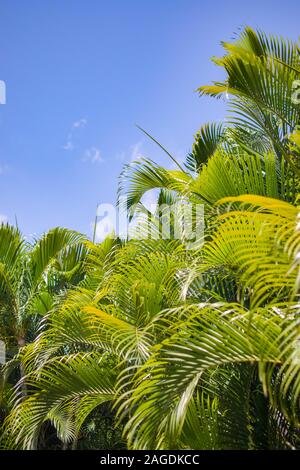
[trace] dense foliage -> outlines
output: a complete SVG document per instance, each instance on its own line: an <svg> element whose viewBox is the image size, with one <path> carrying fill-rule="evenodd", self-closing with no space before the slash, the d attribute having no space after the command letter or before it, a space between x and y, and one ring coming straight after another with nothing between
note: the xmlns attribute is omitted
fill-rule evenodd
<svg viewBox="0 0 300 470"><path fill-rule="evenodd" d="M203 125L197 134L191 152L182 166L171 156L172 169L163 168L145 157L125 166L120 178L119 202L125 194L130 216L142 233L148 212L140 200L148 190L159 189L158 203L166 205L181 202L204 205L204 238L198 248L190 249L184 234L178 239L171 228L170 237L121 239L114 237L95 245L82 235L62 228L53 229L33 244L26 242L16 228L6 225L0 226L0 337L6 343L7 363L1 368L1 448L46 449L84 448L177 449L300 449L300 325L299 321L300 247L299 185L300 181L300 102L294 96L300 76L300 45L247 28L234 43L224 43L225 55L213 60L227 73L224 82L198 88L199 94L227 98L229 117L224 125L216 123ZM158 210L152 217L152 226L160 227L162 215Z"/></svg>

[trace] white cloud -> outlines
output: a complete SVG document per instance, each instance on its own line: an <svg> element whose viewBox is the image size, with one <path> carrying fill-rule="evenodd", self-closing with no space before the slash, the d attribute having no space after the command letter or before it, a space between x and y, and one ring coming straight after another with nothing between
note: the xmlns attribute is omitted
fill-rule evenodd
<svg viewBox="0 0 300 470"><path fill-rule="evenodd" d="M66 150L73 150L74 146L73 141L73 137L72 133L69 133L67 137L67 142L63 145L63 149Z"/></svg>
<svg viewBox="0 0 300 470"><path fill-rule="evenodd" d="M99 148L95 147L91 147L91 148L86 149L82 158L83 162L100 163L104 161Z"/></svg>
<svg viewBox="0 0 300 470"><path fill-rule="evenodd" d="M2 214L0 214L0 225L2 224L6 224L8 221L8 217L6 215Z"/></svg>
<svg viewBox="0 0 300 470"><path fill-rule="evenodd" d="M65 150L69 151L74 149L73 136L73 132L70 132L67 137L67 141L66 142L63 146L62 148ZM76 129L85 127L87 124L87 119L83 118L73 122L72 127L72 129Z"/></svg>
<svg viewBox="0 0 300 470"><path fill-rule="evenodd" d="M68 140L64 146L63 147L64 150L73 150L74 146L73 142L71 141L73 140Z"/></svg>
<svg viewBox="0 0 300 470"><path fill-rule="evenodd" d="M87 119L83 118L82 118L78 120L73 123L73 127L76 128L81 128L86 126L87 124Z"/></svg>

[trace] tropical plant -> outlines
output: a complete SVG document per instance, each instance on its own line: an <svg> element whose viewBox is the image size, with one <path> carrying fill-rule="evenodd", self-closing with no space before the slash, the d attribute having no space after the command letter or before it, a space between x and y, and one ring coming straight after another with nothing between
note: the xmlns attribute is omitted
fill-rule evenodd
<svg viewBox="0 0 300 470"><path fill-rule="evenodd" d="M177 276L178 266L186 266L186 252L179 242L165 242L157 245L143 244L133 242L123 246L117 241L108 239L98 246L89 245L89 252L86 262L87 276L75 290L71 290L65 298L45 321L44 328L35 342L24 348L21 360L26 374L24 379L28 393L28 399L24 400L18 387L14 398L15 406L6 423L6 429L11 431L14 443L30 448L38 446L39 434L45 423L49 421L57 428L59 437L66 442L76 439L87 416L100 404L114 400L117 393L117 380L121 372L125 372L128 381L135 369L149 357L151 347L155 342L156 334L155 319L159 312L170 303L177 305L179 300L180 280Z"/></svg>
<svg viewBox="0 0 300 470"><path fill-rule="evenodd" d="M3 425L1 445L10 448L34 449L48 447L46 436L50 428L65 447L82 448L88 428L109 429L115 425L118 431L109 445L137 449L259 449L300 448L300 392L299 319L300 251L299 204L300 108L292 99L294 82L299 79L299 45L246 28L233 44L223 43L227 55L214 61L227 72L224 82L200 88L199 93L218 97L227 93L230 113L227 125L205 124L196 135L194 144L183 165L158 143L172 161L172 169L166 169L146 157L125 166L120 178L119 203L130 210L129 218L137 228L132 233L148 234L149 221L154 234L158 236L165 217L158 207L152 214L141 202L147 190L159 189L158 204L166 206L203 204L205 233L202 243L192 250L183 233L179 238L175 236L176 217L171 217L169 236L124 240L108 238L98 245L83 241L78 234L56 230L47 235L30 251L25 249L18 231L3 227L3 244L0 249L3 271L0 298L7 307L17 284L26 318L37 312L44 314L35 341L27 343L5 367L6 372L16 361L24 371L9 396L10 412ZM11 338L20 336L17 322L13 318ZM8 276L15 280L11 290L6 283Z"/></svg>
<svg viewBox="0 0 300 470"><path fill-rule="evenodd" d="M29 342L33 341L36 336L40 322L44 315L51 310L58 295L69 286L74 285L79 281L83 274L83 262L86 250L84 243L85 238L78 233L62 228L53 229L40 239L30 243L23 239L18 229L8 225L2 224L0 228L0 338L5 344L7 358L11 367L7 367L4 374L0 370L1 382L1 406L5 415L9 408L8 401L11 394L11 384L24 374L23 365L17 359L18 352ZM27 392L26 386L22 384L21 393L23 399ZM11 381L7 381L9 375L13 376Z"/></svg>
<svg viewBox="0 0 300 470"><path fill-rule="evenodd" d="M226 199L220 203L242 203L245 207L223 214L219 218L220 225L209 242L204 247L201 261L195 269L194 275L198 276L222 266L226 277L234 276L239 289L239 302L205 302L183 306L165 311L161 321L162 328L169 331L167 337L153 352L152 356L137 372L132 384L132 395L120 405L124 413L133 412L125 427L129 444L134 448L203 448L203 434L195 432L197 428L205 433L204 447L213 448L293 448L299 446L299 371L299 307L298 303L299 281L299 258L300 238L297 208L287 203L268 198L249 196ZM186 281L191 284L193 276Z"/></svg>

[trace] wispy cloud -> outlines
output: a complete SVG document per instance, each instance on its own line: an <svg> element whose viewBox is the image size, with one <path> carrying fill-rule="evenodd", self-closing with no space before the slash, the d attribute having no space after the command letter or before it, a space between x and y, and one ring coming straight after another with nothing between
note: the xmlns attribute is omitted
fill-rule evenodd
<svg viewBox="0 0 300 470"><path fill-rule="evenodd" d="M74 146L72 141L67 141L65 145L63 147L64 150L73 150Z"/></svg>
<svg viewBox="0 0 300 470"><path fill-rule="evenodd" d="M87 119L83 118L82 118L78 120L73 123L73 128L81 128L86 126L87 124Z"/></svg>
<svg viewBox="0 0 300 470"><path fill-rule="evenodd" d="M91 147L87 149L86 149L82 158L82 161L86 162L97 163L102 163L104 160L102 156L99 148L95 147Z"/></svg>
<svg viewBox="0 0 300 470"><path fill-rule="evenodd" d="M73 137L71 133L69 135L68 133L67 141L65 145L63 147L64 150L73 150L74 146L73 141Z"/></svg>
<svg viewBox="0 0 300 470"><path fill-rule="evenodd" d="M72 123L70 132L68 133L66 141L62 148L67 151L72 151L78 147L74 142L77 132L79 132L79 129L86 127L88 122L86 118L80 118ZM81 159L84 162L89 162L93 164L100 163L104 162L101 152L99 148L95 146L87 147L83 152Z"/></svg>
<svg viewBox="0 0 300 470"><path fill-rule="evenodd" d="M74 149L75 148L74 141L74 134L73 134L76 130L80 128L84 128L87 124L87 119L85 118L81 118L81 119L74 121L71 127L72 127L73 131L69 132L66 142L63 146L62 148L65 150L70 151Z"/></svg>

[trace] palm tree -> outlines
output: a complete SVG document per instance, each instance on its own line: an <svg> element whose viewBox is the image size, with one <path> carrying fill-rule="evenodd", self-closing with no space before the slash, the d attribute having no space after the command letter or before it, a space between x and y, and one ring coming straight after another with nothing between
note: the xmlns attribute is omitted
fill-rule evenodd
<svg viewBox="0 0 300 470"><path fill-rule="evenodd" d="M269 37L262 32L256 32L247 26L235 43L222 43L226 53L224 57L214 59L216 64L224 68L227 76L225 82L216 82L212 85L199 87L200 94L218 97L226 95L228 100L230 115L229 123L233 125L234 139L251 148L247 141L249 134L262 142L267 141L272 147L280 159L284 159L292 166L294 171L299 175L299 163L290 150L289 143L289 137L299 124L300 120L300 112L299 105L292 99L294 91L294 82L300 78L300 66L299 44L273 36Z"/></svg>
<svg viewBox="0 0 300 470"><path fill-rule="evenodd" d="M231 210L219 217L219 226L211 240L205 245L201 261L195 266L193 275L187 279L189 285L197 277L221 267L226 278L235 277L239 292L239 302L205 302L180 306L166 311L161 321L161 327L169 332L168 336L141 369L137 372L132 384L132 395L125 396L121 408L125 415L132 414L125 427L130 447L137 449L200 448L299 448L299 413L300 383L298 298L299 286L299 261L300 237L297 208L285 202L250 195L222 200L221 204L236 203L242 205L239 209Z"/></svg>
<svg viewBox="0 0 300 470"><path fill-rule="evenodd" d="M158 246L133 241L124 246L110 240L97 247L90 247L90 279L69 293L65 301L51 317L44 332L34 344L28 346L24 358L27 369L26 382L28 389L35 388L25 401L16 397L15 406L6 424L14 445L35 448L38 444L39 429L49 419L56 427L61 439L68 443L78 436L80 428L91 411L105 402L117 403L121 422L125 423L125 433L130 448L287 448L299 445L298 437L299 365L297 349L299 330L297 315L298 269L295 265L300 245L296 208L288 203L264 197L243 196L220 201L230 210L219 215L217 229L202 251L201 262L195 254L187 260L183 246L166 240ZM204 277L212 280L220 267L223 272L223 284L235 278L238 301L207 301L208 289L200 287ZM198 300L194 294L198 285ZM91 288L97 278L97 287Z"/></svg>
<svg viewBox="0 0 300 470"><path fill-rule="evenodd" d="M53 229L31 245L21 235L18 229L11 226L2 224L0 228L0 236L1 242L0 255L0 338L5 344L8 359L15 358L9 363L15 366L19 365L19 374L22 380L24 373L23 363L17 360L17 352L22 350L27 343L34 340L42 317L51 310L55 302L55 296L66 286L78 281L81 275L83 258L86 250L83 244L85 237L75 232L61 228ZM10 367L1 379L4 399L2 406L8 408L5 398L7 394L5 384L8 378L8 372L12 373L15 367ZM27 392L26 385L22 381L21 394L24 399Z"/></svg>
<svg viewBox="0 0 300 470"><path fill-rule="evenodd" d="M80 273L81 265L85 249L83 243L84 237L76 232L60 228L54 229L32 244L28 243L22 237L18 229L11 226L2 224L0 228L1 245L0 250L0 310L1 320L0 325L1 337L6 343L8 348L16 346L20 348L24 346L26 342L34 332L39 317L51 310L53 302L53 294L58 292L63 283L75 281L75 276Z"/></svg>
<svg viewBox="0 0 300 470"><path fill-rule="evenodd" d="M26 374L24 380L29 394L25 401L20 394L20 383L14 397L14 408L6 423L6 432L10 432L9 445L36 448L39 444L40 431L49 420L56 428L60 439L67 443L77 439L84 421L94 409L106 403L115 402L121 382L130 381L136 369L149 358L151 348L163 335L161 331L156 332L156 321L161 311L169 305L178 305L181 282L177 275L178 268L187 266L187 254L180 242L143 243L133 241L123 246L119 240L113 240L109 238L99 245L88 244L89 251L86 261L87 275L78 287L69 291L65 299L54 308L51 314L45 321L43 330L34 343L28 345L23 349L21 359Z"/></svg>
<svg viewBox="0 0 300 470"><path fill-rule="evenodd" d="M299 44L254 31L248 26L234 43L223 43L226 54L223 58L213 59L216 64L223 67L227 75L224 82L216 82L212 85L199 87L199 93L219 98L224 96L228 99L229 116L226 126L214 123L202 126L196 135L191 154L187 156L185 164L186 170L177 164L178 170L169 170L159 167L149 159L139 160L126 166L121 176L119 192L128 196L128 209L138 203L145 192L154 188L166 188L189 197L196 196L206 204L211 205L223 196L250 193L282 198L293 201L299 188L299 161L299 156L292 145L290 138L300 124L300 106L292 99L295 82L300 79L300 65ZM261 180L263 171L269 180L265 185L256 181L256 173ZM276 185L277 178L277 193L271 190L271 186ZM194 189L195 174L197 183ZM175 158L167 152L174 162ZM225 179L224 171L229 175ZM252 181L249 185L249 176ZM226 193L222 194L223 187ZM209 183L208 193L206 188Z"/></svg>

